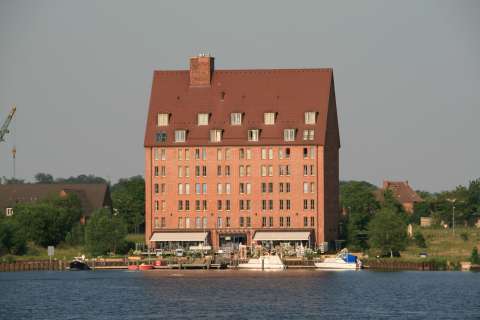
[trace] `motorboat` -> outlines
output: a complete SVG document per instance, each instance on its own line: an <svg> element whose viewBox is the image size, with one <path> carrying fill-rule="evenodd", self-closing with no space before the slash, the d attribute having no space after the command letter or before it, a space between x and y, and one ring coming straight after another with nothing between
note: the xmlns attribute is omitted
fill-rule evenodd
<svg viewBox="0 0 480 320"><path fill-rule="evenodd" d="M238 265L238 268L243 269L267 270L282 270L287 268L278 255L264 255L257 258L253 258L249 259L247 263L242 263Z"/></svg>
<svg viewBox="0 0 480 320"><path fill-rule="evenodd" d="M154 269L154 265L150 264L147 264L143 263L139 265L138 268L141 271L145 271Z"/></svg>
<svg viewBox="0 0 480 320"><path fill-rule="evenodd" d="M336 257L332 258L326 258L322 261L314 263L315 267L320 269L337 270L356 270L362 268L362 264L360 260L356 256L351 254L344 248Z"/></svg>
<svg viewBox="0 0 480 320"><path fill-rule="evenodd" d="M68 270L73 271L80 271L89 270L91 269L88 265L83 257L76 257L70 262Z"/></svg>

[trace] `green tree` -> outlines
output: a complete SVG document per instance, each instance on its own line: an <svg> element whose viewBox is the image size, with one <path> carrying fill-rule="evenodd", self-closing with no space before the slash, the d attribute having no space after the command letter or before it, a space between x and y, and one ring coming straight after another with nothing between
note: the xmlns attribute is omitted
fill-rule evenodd
<svg viewBox="0 0 480 320"><path fill-rule="evenodd" d="M368 235L367 230L371 217L370 213L361 213L353 212L349 214L347 224L347 243L350 249L355 250L364 250L368 249L368 241L367 243Z"/></svg>
<svg viewBox="0 0 480 320"><path fill-rule="evenodd" d="M372 213L380 207L379 203L374 196L375 186L367 182L363 181L345 181L340 183L340 197L341 207L348 213L352 212L365 213Z"/></svg>
<svg viewBox="0 0 480 320"><path fill-rule="evenodd" d="M11 217L6 218L0 218L0 255L7 254L21 255L25 253L27 248L25 236L21 230Z"/></svg>
<svg viewBox="0 0 480 320"><path fill-rule="evenodd" d="M55 179L56 184L57 183L84 184L99 183L107 183L107 182L104 178L100 177L90 174L88 175L83 174L76 176L72 176L68 178L59 178Z"/></svg>
<svg viewBox="0 0 480 320"><path fill-rule="evenodd" d="M145 221L145 182L143 176L134 176L126 179L120 179L117 184L112 186L112 200L114 209L127 225L128 231L138 233L141 231Z"/></svg>
<svg viewBox="0 0 480 320"><path fill-rule="evenodd" d="M54 183L54 179L52 175L51 174L43 173L37 173L34 177L36 183L49 184Z"/></svg>
<svg viewBox="0 0 480 320"><path fill-rule="evenodd" d="M480 258L479 256L477 247L474 247L472 250L471 256L470 260L472 264L480 264Z"/></svg>
<svg viewBox="0 0 480 320"><path fill-rule="evenodd" d="M65 197L58 196L30 203L24 203L15 205L13 219L20 227L28 240L30 240L41 246L56 245L65 239L66 234L72 229L73 225L80 220L81 210L80 202L77 196L72 194Z"/></svg>
<svg viewBox="0 0 480 320"><path fill-rule="evenodd" d="M368 234L369 238L368 242L371 247L380 250L382 254L390 254L391 257L395 252L399 252L405 248L407 242L406 225L405 221L393 210L390 208L384 208L379 211L376 214L370 222L368 226Z"/></svg>
<svg viewBox="0 0 480 320"><path fill-rule="evenodd" d="M426 241L423 235L420 231L416 231L414 235L414 240L416 245L420 248L426 248L427 246Z"/></svg>
<svg viewBox="0 0 480 320"><path fill-rule="evenodd" d="M119 247L123 245L127 232L126 226L123 220L118 216L112 215L107 209L100 209L95 211L87 222L85 230L85 242L87 251L94 256L102 255L111 252L115 253Z"/></svg>
<svg viewBox="0 0 480 320"><path fill-rule="evenodd" d="M426 200L424 201L415 203L414 205L413 212L409 217L409 223L420 224L420 221L421 217L429 217L431 214L431 207L432 205L431 200Z"/></svg>

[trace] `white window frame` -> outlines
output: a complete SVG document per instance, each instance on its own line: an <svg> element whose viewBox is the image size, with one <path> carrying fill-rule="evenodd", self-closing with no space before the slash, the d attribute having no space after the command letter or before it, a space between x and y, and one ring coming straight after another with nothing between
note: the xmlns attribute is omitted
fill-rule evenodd
<svg viewBox="0 0 480 320"><path fill-rule="evenodd" d="M265 112L264 115L264 124L267 125L274 125L276 118L275 120L276 115L275 112Z"/></svg>
<svg viewBox="0 0 480 320"><path fill-rule="evenodd" d="M305 112L304 116L305 124L310 125L314 125L316 122L316 112L312 111L307 111L309 112Z"/></svg>
<svg viewBox="0 0 480 320"><path fill-rule="evenodd" d="M158 113L157 116L157 127L159 127L168 126L169 124L169 116L171 116L167 113Z"/></svg>
<svg viewBox="0 0 480 320"><path fill-rule="evenodd" d="M248 131L248 141L259 141L259 129L251 129L249 130Z"/></svg>
<svg viewBox="0 0 480 320"><path fill-rule="evenodd" d="M181 143L186 141L186 130L175 130L175 142L177 143Z"/></svg>
<svg viewBox="0 0 480 320"><path fill-rule="evenodd" d="M314 140L314 129L305 129L303 132L303 140Z"/></svg>
<svg viewBox="0 0 480 320"><path fill-rule="evenodd" d="M197 118L197 125L200 126L204 125L208 125L209 121L209 113L198 113Z"/></svg>
<svg viewBox="0 0 480 320"><path fill-rule="evenodd" d="M242 123L242 113L236 112L235 113L231 113L231 125L241 125Z"/></svg>
<svg viewBox="0 0 480 320"><path fill-rule="evenodd" d="M222 130L220 129L212 129L214 130L210 130L210 142L221 142L222 140Z"/></svg>
<svg viewBox="0 0 480 320"><path fill-rule="evenodd" d="M284 141L295 141L295 133L296 129L284 129Z"/></svg>
<svg viewBox="0 0 480 320"><path fill-rule="evenodd" d="M8 217L13 215L13 208L6 208L5 215Z"/></svg>

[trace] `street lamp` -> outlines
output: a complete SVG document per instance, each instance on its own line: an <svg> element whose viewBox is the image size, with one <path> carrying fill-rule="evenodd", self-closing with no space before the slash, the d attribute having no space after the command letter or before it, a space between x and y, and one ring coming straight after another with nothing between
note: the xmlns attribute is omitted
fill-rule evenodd
<svg viewBox="0 0 480 320"><path fill-rule="evenodd" d="M456 199L454 198L450 199L446 199L451 203L452 203L452 230L454 234L455 232L455 205Z"/></svg>

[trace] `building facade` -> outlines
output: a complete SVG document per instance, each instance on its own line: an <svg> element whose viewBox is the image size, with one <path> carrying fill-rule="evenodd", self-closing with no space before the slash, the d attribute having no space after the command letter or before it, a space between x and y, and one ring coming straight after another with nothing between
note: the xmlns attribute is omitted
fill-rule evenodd
<svg viewBox="0 0 480 320"><path fill-rule="evenodd" d="M410 186L408 181L394 181L384 180L383 183L382 188L380 188L376 194L376 198L381 202L383 201L383 196L384 192L388 190L391 191L394 197L402 206L405 211L410 214L413 213L415 204L424 201Z"/></svg>
<svg viewBox="0 0 480 320"><path fill-rule="evenodd" d="M146 226L146 241L151 247L173 242L207 242L215 248L241 243L246 244L285 241L298 241L313 246L336 240L338 233L339 207L339 150L340 144L332 69L221 70L215 70L213 56L198 56L190 59L190 71L155 71L153 81L145 136Z"/></svg>

